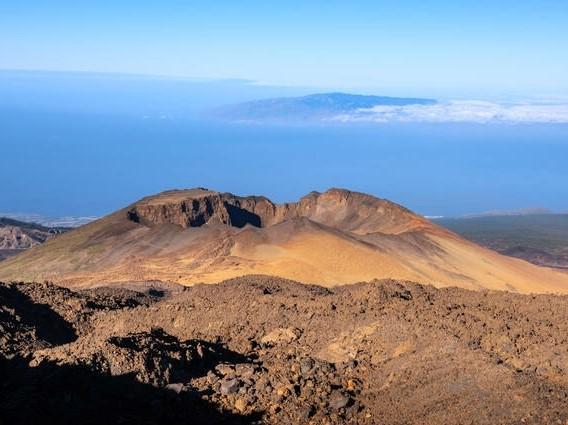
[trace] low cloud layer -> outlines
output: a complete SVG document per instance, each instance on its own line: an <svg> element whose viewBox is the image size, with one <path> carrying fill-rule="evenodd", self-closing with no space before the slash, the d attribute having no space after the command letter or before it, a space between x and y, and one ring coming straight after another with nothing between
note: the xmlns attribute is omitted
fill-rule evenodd
<svg viewBox="0 0 568 425"><path fill-rule="evenodd" d="M390 106L380 105L371 108L359 109L354 112L334 116L329 120L343 122L465 122L488 123L568 123L568 104L550 103L511 103L505 104L483 101L453 101L431 105L420 105Z"/></svg>

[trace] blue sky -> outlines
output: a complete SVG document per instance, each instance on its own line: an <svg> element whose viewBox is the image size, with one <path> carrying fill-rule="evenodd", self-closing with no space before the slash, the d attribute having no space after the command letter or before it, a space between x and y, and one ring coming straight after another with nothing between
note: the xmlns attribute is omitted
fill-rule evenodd
<svg viewBox="0 0 568 425"><path fill-rule="evenodd" d="M371 91L387 94L459 97L568 97L568 2L562 0L516 1L282 1L216 1L212 2L123 0L118 2L84 1L20 1L0 3L0 69L66 70L166 75L202 78L242 78L271 84Z"/></svg>

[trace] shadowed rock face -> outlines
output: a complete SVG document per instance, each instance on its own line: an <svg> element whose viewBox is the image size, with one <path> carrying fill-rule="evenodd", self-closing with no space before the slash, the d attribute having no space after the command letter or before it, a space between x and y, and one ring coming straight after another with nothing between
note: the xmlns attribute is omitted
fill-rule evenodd
<svg viewBox="0 0 568 425"><path fill-rule="evenodd" d="M21 424L149 424L172 423L213 424L243 424L255 421L259 415L255 413L231 412L207 401L190 385L191 381L204 376L222 362L241 363L251 362L249 358L229 350L221 344L197 339L181 340L153 326L141 332L109 333L104 329L104 337L85 334L92 330L92 318L98 313L115 314L146 303L153 304L159 300L149 288L145 294L127 290L98 290L76 293L47 284L0 284L0 423ZM163 296L170 296L170 290L163 286Z"/></svg>
<svg viewBox="0 0 568 425"><path fill-rule="evenodd" d="M8 285L0 285L0 337L2 345L2 353L9 355L18 352L29 352L29 340L33 340L36 347L45 347L72 342L77 338L73 327L58 314L53 311L48 305L33 300L26 294L18 290L17 285L12 284Z"/></svg>
<svg viewBox="0 0 568 425"><path fill-rule="evenodd" d="M276 204L264 197L258 196L242 197L227 193L219 193L199 188L185 191L171 191L139 201L126 212L130 221L147 225L174 224L184 228L197 227L207 224L222 224L241 228L248 224L257 227L269 227L286 221L305 217L329 226L339 226L347 230L364 233L379 231L386 233L397 233L403 230L408 230L409 222L413 225L428 226L428 222L404 208L389 201L376 198L363 194L340 189L331 189L324 193L313 192L303 197L296 203Z"/></svg>
<svg viewBox="0 0 568 425"><path fill-rule="evenodd" d="M247 223L260 228L275 210L276 206L266 198L254 197L237 197L229 194L207 193L195 196L190 191L185 197L181 191L175 199L162 196L151 202L141 202L127 211L128 218L132 221L150 226L158 224L174 224L184 228L197 227L207 224L223 224L236 227L244 227Z"/></svg>

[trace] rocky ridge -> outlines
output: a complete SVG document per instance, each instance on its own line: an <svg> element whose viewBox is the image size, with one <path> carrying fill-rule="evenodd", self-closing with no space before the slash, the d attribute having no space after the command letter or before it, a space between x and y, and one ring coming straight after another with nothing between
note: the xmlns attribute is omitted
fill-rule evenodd
<svg viewBox="0 0 568 425"><path fill-rule="evenodd" d="M361 193L338 189L330 189L324 193L312 192L295 203L276 204L262 196L238 196L228 193L220 193L201 188L184 191L172 191L164 192L154 197L145 198L128 209L127 214L130 220L148 225L173 224L183 228L198 227L208 224L222 224L241 228L248 224L257 227L270 227L286 221L304 217L329 226L339 225L346 230L357 232L381 231L385 233L395 233L407 230L409 220L418 226L429 227L429 222L401 206L389 201L372 197Z"/></svg>

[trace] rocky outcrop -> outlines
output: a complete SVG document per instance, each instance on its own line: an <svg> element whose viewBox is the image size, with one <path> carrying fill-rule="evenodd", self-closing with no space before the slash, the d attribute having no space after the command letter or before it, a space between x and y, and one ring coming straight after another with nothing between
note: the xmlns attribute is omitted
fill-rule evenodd
<svg viewBox="0 0 568 425"><path fill-rule="evenodd" d="M52 228L46 227L32 223L27 223L7 218L0 218L0 260L25 250L41 244L52 237L63 232L68 229L60 228Z"/></svg>
<svg viewBox="0 0 568 425"><path fill-rule="evenodd" d="M266 218L274 214L275 205L267 199L262 197L238 197L231 194L222 194L213 192L198 196L188 194L186 198L177 196L174 200L165 196L160 203L153 200L139 203L130 208L127 213L130 220L147 225L168 223L177 225L184 228L201 226L205 224L224 224L237 227L244 227L247 223L260 228L265 224Z"/></svg>
<svg viewBox="0 0 568 425"><path fill-rule="evenodd" d="M42 226L34 223L27 223L12 219L0 217L0 249L26 249L40 244L44 242L55 235L62 233L69 229L63 228L54 228Z"/></svg>
<svg viewBox="0 0 568 425"><path fill-rule="evenodd" d="M27 233L21 228L16 226L6 226L1 228L0 229L0 249L27 249L40 244L46 239L43 238L35 238Z"/></svg>
<svg viewBox="0 0 568 425"><path fill-rule="evenodd" d="M193 189L186 191L173 191L160 194L155 197L147 198L129 208L126 214L131 221L147 225L172 224L185 228L201 226L207 224L222 224L237 227L243 227L248 224L257 227L268 227L289 220L305 217L322 224L360 233L398 233L418 227L429 226L429 222L403 207L392 202L356 192L340 189L331 189L323 193L312 192L294 203L276 204L264 197L254 196L242 197L227 193L221 193L198 189Z"/></svg>

